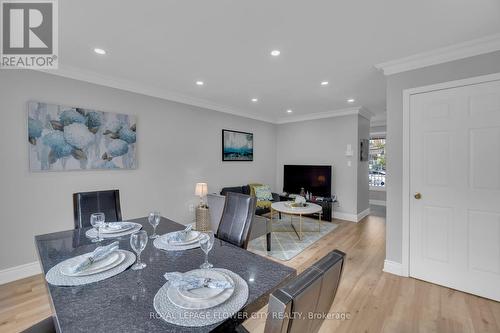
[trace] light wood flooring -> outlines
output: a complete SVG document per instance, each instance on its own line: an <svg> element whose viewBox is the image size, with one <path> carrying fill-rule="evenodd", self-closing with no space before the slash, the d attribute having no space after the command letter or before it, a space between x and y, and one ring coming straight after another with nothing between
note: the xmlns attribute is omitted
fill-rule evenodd
<svg viewBox="0 0 500 333"><path fill-rule="evenodd" d="M500 332L500 303L460 292L411 278L404 278L382 272L383 263L385 256L385 222L383 217L370 216L358 223L354 223L335 220L339 227L285 264L297 269L299 273L328 252L337 248L347 253L346 265L339 289L331 312L346 313L349 319L343 320L330 319L324 322L320 332L436 332L443 333L476 332L480 333ZM51 314L49 303L42 275L39 275L0 286L0 332L18 332ZM264 332L265 319L248 319L244 325L252 332ZM267 311L265 306L260 312Z"/></svg>

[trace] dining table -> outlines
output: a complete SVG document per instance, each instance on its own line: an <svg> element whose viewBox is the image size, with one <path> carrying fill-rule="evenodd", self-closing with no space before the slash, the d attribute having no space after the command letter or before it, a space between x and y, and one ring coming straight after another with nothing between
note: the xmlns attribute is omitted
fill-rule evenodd
<svg viewBox="0 0 500 333"><path fill-rule="evenodd" d="M197 269L204 260L204 254L200 248L178 251L167 251L155 248L151 238L141 255L142 261L148 265L142 270L133 270L129 268L117 275L101 281L77 286L57 286L47 283L47 287L57 332L71 333L80 332L230 332L266 304L271 293L291 280L297 274L294 269L216 238L208 260L217 268L227 269L239 275L248 285L248 298L245 305L234 315L215 324L199 327L179 326L166 322L156 312L153 305L153 297L166 282L164 275L167 272L185 272ZM35 244L44 275L54 266L67 259L93 251L99 244L86 237L85 232L90 228L82 228L35 236ZM163 217L156 230L159 235L184 229L184 225ZM132 251L130 244L130 235L106 240L101 244L108 244L117 240L121 249ZM140 223L150 235L152 230L146 217L126 221Z"/></svg>

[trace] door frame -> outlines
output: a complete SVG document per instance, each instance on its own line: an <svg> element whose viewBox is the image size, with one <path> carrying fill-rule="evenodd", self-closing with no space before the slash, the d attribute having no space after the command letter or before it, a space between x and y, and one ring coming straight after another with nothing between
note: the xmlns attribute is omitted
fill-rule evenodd
<svg viewBox="0 0 500 333"><path fill-rule="evenodd" d="M410 122L410 99L412 95L453 88L500 80L500 73L485 75L435 84L413 88L403 90L403 159L402 192L402 252L401 275L406 277L410 276L410 202L411 198L410 185L410 158L411 154L410 139L410 132L412 129L412 125Z"/></svg>

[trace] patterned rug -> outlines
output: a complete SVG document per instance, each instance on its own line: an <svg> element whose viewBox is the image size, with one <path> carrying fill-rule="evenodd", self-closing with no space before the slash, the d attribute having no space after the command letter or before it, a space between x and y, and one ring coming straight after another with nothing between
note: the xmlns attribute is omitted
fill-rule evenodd
<svg viewBox="0 0 500 333"><path fill-rule="evenodd" d="M308 247L321 238L335 229L337 225L331 222L321 222L321 230L318 234L318 220L305 217L303 219L302 230L309 230L302 233L304 238L300 241L290 224L290 216L282 215L282 219L278 220L273 218L273 230L287 230L290 232L272 232L271 252L266 251L266 237L265 235L250 241L247 249L257 254L264 256L270 256L283 261L287 261L298 255ZM293 224L298 231L299 229L299 217L293 217Z"/></svg>

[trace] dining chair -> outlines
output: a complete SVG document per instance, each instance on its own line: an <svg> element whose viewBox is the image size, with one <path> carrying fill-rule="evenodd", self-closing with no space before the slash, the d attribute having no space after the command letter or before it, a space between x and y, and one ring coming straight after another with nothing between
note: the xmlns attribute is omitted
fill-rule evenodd
<svg viewBox="0 0 500 333"><path fill-rule="evenodd" d="M338 250L334 250L322 258L283 287L279 288L270 295L268 307L268 314L265 326L264 333L284 333L307 332L315 333L318 332L325 318L327 317L334 300L340 281L343 269L345 257L345 253ZM241 325L237 327L236 332L243 333L249 332Z"/></svg>
<svg viewBox="0 0 500 333"><path fill-rule="evenodd" d="M25 330L20 333L55 333L56 331L55 324L54 320L52 316L49 317L39 322Z"/></svg>
<svg viewBox="0 0 500 333"><path fill-rule="evenodd" d="M222 215L217 231L216 237L239 247L246 249L248 244L251 230L255 215L256 198L248 195L237 193L232 193L227 193Z"/></svg>
<svg viewBox="0 0 500 333"><path fill-rule="evenodd" d="M107 222L121 221L122 219L120 204L119 190L103 190L105 191L82 192L73 194L74 222L75 229L90 227L90 218L91 214L99 212L104 213Z"/></svg>

